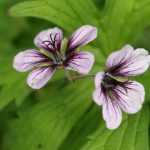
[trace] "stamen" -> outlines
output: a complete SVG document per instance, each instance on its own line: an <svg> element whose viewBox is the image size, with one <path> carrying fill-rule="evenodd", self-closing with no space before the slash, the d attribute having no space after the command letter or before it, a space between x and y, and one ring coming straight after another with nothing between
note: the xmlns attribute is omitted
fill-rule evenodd
<svg viewBox="0 0 150 150"><path fill-rule="evenodd" d="M50 40L46 40L42 42L44 46L44 48L53 52L57 50L57 44L56 46L57 39L56 39L58 34L56 33L53 38L52 32L49 37L50 37Z"/></svg>

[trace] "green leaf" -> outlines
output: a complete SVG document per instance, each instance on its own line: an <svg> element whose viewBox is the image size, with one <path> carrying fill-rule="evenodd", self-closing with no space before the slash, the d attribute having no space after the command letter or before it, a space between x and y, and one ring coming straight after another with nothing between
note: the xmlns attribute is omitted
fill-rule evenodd
<svg viewBox="0 0 150 150"><path fill-rule="evenodd" d="M146 105L141 112L136 115L130 116L125 120L124 121L119 129L113 131L109 131L102 127L98 129L91 135L86 138L89 138L89 142L85 144L86 145L79 149L82 150L139 150L143 149L145 150L149 150L149 137L148 133L149 127L149 109Z"/></svg>
<svg viewBox="0 0 150 150"><path fill-rule="evenodd" d="M37 97L41 102L32 107L19 115L19 119L12 121L4 139L3 149L9 149L14 150L18 149L27 150L25 149L32 150L36 150L40 147L45 150L54 149L52 150L57 150L72 128L81 117L82 115L86 115L86 111L87 111L91 104L91 82L86 83L83 81L72 83L66 83L66 80L59 80L50 84L52 85L46 89L41 90L37 93Z"/></svg>
<svg viewBox="0 0 150 150"><path fill-rule="evenodd" d="M99 21L101 21L100 25L102 29L101 40L100 39L102 49L103 49L108 53L123 46L123 45L128 43L131 44L135 43L135 42L139 37L145 28L146 27L150 24L148 17L150 16L150 4L147 0L143 0L141 5L141 1L137 0L122 1L120 0L106 0L105 7L102 14L101 18L103 18Z"/></svg>
<svg viewBox="0 0 150 150"><path fill-rule="evenodd" d="M55 3L51 0L45 0L41 1L39 0L35 0L33 1L29 1L20 3L16 5L10 9L10 13L12 16L23 17L28 17L26 16L35 17L39 17L37 18L45 19L59 26L63 29L68 32L73 32L75 29L84 24L88 24L92 25L97 26L99 25L100 15L100 13L91 0L75 0L77 1L69 0L56 0ZM97 40L97 45L99 45L99 40ZM98 31L99 31L100 34L100 28Z"/></svg>
<svg viewBox="0 0 150 150"><path fill-rule="evenodd" d="M70 147L67 145L71 145L71 150L80 150L83 146L84 145L89 141L89 135L90 135L94 132L99 128L101 128L101 124L105 125L100 115L100 111L99 113L100 108L95 106L94 103L88 110L85 115L81 117L72 129L70 133L69 133L67 137L61 145L59 149L60 150L69 150Z"/></svg>
<svg viewBox="0 0 150 150"><path fill-rule="evenodd" d="M31 89L28 88L25 82L26 81L25 76L25 75L18 74L18 72L13 69L12 65L13 61L13 56L11 55L15 52L11 51L15 48L11 45L7 47L5 46L4 45L4 50L1 52L0 59L1 68L0 73L0 87L1 85L0 94L0 110L7 106L10 102L15 101L17 105L20 105L28 94L31 92Z"/></svg>
<svg viewBox="0 0 150 150"><path fill-rule="evenodd" d="M36 150L39 148L46 150L52 149L55 150L59 149L62 150L100 150L98 149L107 150L127 150L141 150L142 148L145 150L149 150L148 143L149 115L149 109L146 105L142 111L135 115L132 115L126 118L119 129L113 131L105 129L104 121L100 121L100 117L98 111L95 107L91 107L91 98L90 94L91 90L85 91L85 89L91 89L89 83L85 85L80 82L80 87L79 83L75 83L65 86L59 81L59 85L56 89L55 86L56 82L53 82L53 87L45 89L38 92L37 96L41 101L41 102L30 108L23 113L19 113L19 118L12 121L7 132L5 136L3 145L3 149L9 149L14 150L18 149L27 150ZM69 95L70 91L73 95ZM78 94L84 92L84 94Z"/></svg>
<svg viewBox="0 0 150 150"><path fill-rule="evenodd" d="M53 1L49 0L45 0L41 1L40 0L36 0L34 1L29 1L18 4L11 9L10 12L13 16L32 16L48 20L60 26L66 30L69 31L78 26L82 24L87 24L85 23L92 24L97 24L97 19L96 21L95 16L98 16L98 12L96 8L90 0L79 0L75 1L69 0L63 0L63 2L60 0L56 0L55 3ZM90 8L90 13L89 11ZM85 16L86 14L86 18Z"/></svg>
<svg viewBox="0 0 150 150"><path fill-rule="evenodd" d="M116 0L106 0L104 7L99 11L93 2L89 0L79 0L75 1L71 0L56 0L55 3L50 0L44 0L42 1L37 0L33 1L29 1L17 4L10 10L11 15L16 16L24 16L22 17L31 16L36 17L48 20L54 23L63 28L67 31L71 31L80 25L87 24L92 24L98 27L101 34L97 37L97 47L100 47L102 53L107 54L112 51L121 47L126 43L130 43L134 44L143 31L145 27L150 24L149 20L150 10L150 3L146 0L141 1L137 0L124 1Z"/></svg>
<svg viewBox="0 0 150 150"><path fill-rule="evenodd" d="M20 31L21 33L22 28L23 30L26 24L24 19L17 19L17 18L15 19L9 16L8 13L8 4L9 6L8 0L1 0L0 3L0 20L1 18L0 31L1 35L2 35L4 36L0 36L0 42L1 40L0 48L2 43L3 46L3 42L6 42L7 40L7 45L9 40L9 43L11 39L12 40ZM11 26L11 31L10 28L10 24Z"/></svg>

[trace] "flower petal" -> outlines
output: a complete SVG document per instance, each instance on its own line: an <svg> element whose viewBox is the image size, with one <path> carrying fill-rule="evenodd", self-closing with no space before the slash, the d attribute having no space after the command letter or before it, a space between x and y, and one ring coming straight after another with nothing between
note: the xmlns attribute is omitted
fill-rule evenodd
<svg viewBox="0 0 150 150"><path fill-rule="evenodd" d="M144 103L145 91L143 85L135 81L130 81L124 86L126 86L125 89L120 87L117 87L117 94L118 92L120 99L119 97L118 103L119 105L122 109L124 111L127 113L133 114L138 112L142 107L143 101Z"/></svg>
<svg viewBox="0 0 150 150"><path fill-rule="evenodd" d="M135 54L140 55L138 54L146 56L149 54L148 51L143 48L138 48L135 50Z"/></svg>
<svg viewBox="0 0 150 150"><path fill-rule="evenodd" d="M90 25L85 25L81 27L74 32L71 37L69 41L68 50L73 50L80 46L82 46L94 40L97 36L97 28Z"/></svg>
<svg viewBox="0 0 150 150"><path fill-rule="evenodd" d="M143 73L148 69L149 65L149 57L148 52L144 49L140 49L132 50L134 49L130 46L128 45L124 47L119 51L113 53L108 57L106 65L111 74L117 76L133 76L138 75Z"/></svg>
<svg viewBox="0 0 150 150"><path fill-rule="evenodd" d="M93 99L96 104L100 106L101 105L103 104L106 98L101 88L97 88L93 93Z"/></svg>
<svg viewBox="0 0 150 150"><path fill-rule="evenodd" d="M34 42L37 47L47 49L45 50L50 50L54 51L56 50L60 50L61 44L62 38L63 40L63 35L62 30L56 27L51 29L45 30L41 32L35 37ZM55 45L52 45L53 44Z"/></svg>
<svg viewBox="0 0 150 150"><path fill-rule="evenodd" d="M102 72L98 72L95 77L95 84L96 88L101 88L101 83L104 77L104 74L106 73Z"/></svg>
<svg viewBox="0 0 150 150"><path fill-rule="evenodd" d="M117 101L111 101L109 97L107 97L106 101L103 105L103 117L106 122L106 125L108 129L114 129L118 128L121 123L122 119L122 114L121 110L119 106L116 102Z"/></svg>
<svg viewBox="0 0 150 150"><path fill-rule="evenodd" d="M150 66L150 55L149 56L148 54L147 59Z"/></svg>
<svg viewBox="0 0 150 150"><path fill-rule="evenodd" d="M43 68L39 68L35 70L30 73L27 79L27 82L30 87L34 89L39 89L43 87L51 78L53 75L55 71L55 69L48 67L41 67Z"/></svg>
<svg viewBox="0 0 150 150"><path fill-rule="evenodd" d="M133 51L133 47L132 47L129 45L125 45L121 50L114 52L111 54L109 56L106 63L106 66L109 68L113 67L123 62L124 61L126 61L130 56Z"/></svg>
<svg viewBox="0 0 150 150"><path fill-rule="evenodd" d="M88 74L92 67L94 63L94 55L92 53L88 52L75 52L77 53L73 53L69 58L67 61L66 69L72 70L76 71L81 74Z"/></svg>
<svg viewBox="0 0 150 150"><path fill-rule="evenodd" d="M24 72L29 70L36 66L39 63L44 62L47 58L47 57L38 51L33 49L29 49L29 50L24 51L17 54L14 59L13 64L13 66L17 71Z"/></svg>

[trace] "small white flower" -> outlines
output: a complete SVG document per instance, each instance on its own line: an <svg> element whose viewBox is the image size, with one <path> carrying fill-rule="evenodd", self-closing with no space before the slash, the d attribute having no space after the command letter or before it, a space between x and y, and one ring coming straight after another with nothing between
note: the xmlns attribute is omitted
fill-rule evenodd
<svg viewBox="0 0 150 150"><path fill-rule="evenodd" d="M143 85L135 81L131 81L127 77L134 76L144 73L149 67L150 61L150 55L148 55L148 51L144 49L134 49L129 45L125 45L122 49L111 54L108 58L106 64L106 71L97 73L95 79L95 84L96 88L93 94L93 98L95 102L99 105L102 105L103 113L103 117L106 123L107 128L112 129L116 129L121 124L122 116L122 111L127 112L125 113L133 114L137 112L141 109L143 102L144 102L145 92Z"/></svg>
<svg viewBox="0 0 150 150"><path fill-rule="evenodd" d="M28 85L34 89L39 89L43 87L51 78L57 69L64 68L62 69L72 70L76 71L81 74L88 74L92 67L94 63L94 55L90 52L81 52L77 51L77 48L86 44L94 40L97 36L97 28L90 25L84 25L75 31L69 39L65 48L65 52L61 49L63 45L63 34L61 29L57 28L48 29L41 32L35 37L34 42L36 46L43 50L39 51L34 49L29 49L22 52L16 55L14 59L13 66L17 71L23 72L27 71L31 71L31 72L28 77L27 81Z"/></svg>

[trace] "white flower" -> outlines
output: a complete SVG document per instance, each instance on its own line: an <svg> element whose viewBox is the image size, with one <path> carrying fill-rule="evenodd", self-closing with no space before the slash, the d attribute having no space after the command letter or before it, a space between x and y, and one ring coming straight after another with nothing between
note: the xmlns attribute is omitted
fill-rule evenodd
<svg viewBox="0 0 150 150"><path fill-rule="evenodd" d="M122 116L122 111L127 112L125 113L133 114L137 112L141 109L143 102L144 102L145 92L143 85L135 81L132 81L128 79L131 76L135 76L144 73L149 67L150 57L145 49L135 49L135 50L129 45L125 45L122 49L111 54L108 58L106 64L106 71L97 73L95 79L95 84L96 88L93 94L93 98L95 102L99 105L102 105L103 113L103 117L106 123L107 128L112 129L116 129L121 124Z"/></svg>
<svg viewBox="0 0 150 150"><path fill-rule="evenodd" d="M95 27L88 25L84 25L75 31L69 39L64 53L61 48L62 46L63 34L61 29L57 28L48 29L41 32L35 37L34 42L37 47L43 50L39 51L34 49L29 49L22 52L16 55L14 59L13 66L17 71L23 72L32 70L28 77L27 81L28 85L34 89L39 89L43 87L51 78L56 70L60 68L77 71L78 73L83 74L88 74L92 67L94 63L94 56L92 53L88 52L79 52L78 53L77 48L86 44L90 42L96 38L97 36L97 30Z"/></svg>

